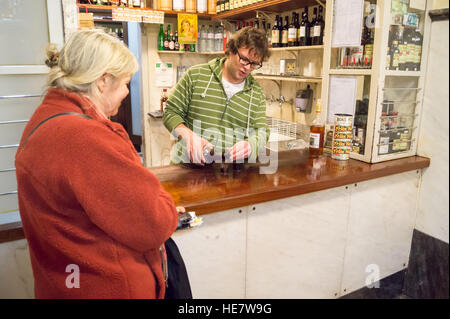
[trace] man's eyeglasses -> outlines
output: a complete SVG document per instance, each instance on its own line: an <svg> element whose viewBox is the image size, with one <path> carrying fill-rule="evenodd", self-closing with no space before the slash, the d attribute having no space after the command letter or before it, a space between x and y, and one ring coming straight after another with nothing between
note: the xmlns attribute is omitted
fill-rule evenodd
<svg viewBox="0 0 450 319"><path fill-rule="evenodd" d="M238 55L240 64L244 66L250 65L250 67L254 70L260 69L262 67L262 63L258 63L249 61L246 57L242 57L238 50L237 55Z"/></svg>

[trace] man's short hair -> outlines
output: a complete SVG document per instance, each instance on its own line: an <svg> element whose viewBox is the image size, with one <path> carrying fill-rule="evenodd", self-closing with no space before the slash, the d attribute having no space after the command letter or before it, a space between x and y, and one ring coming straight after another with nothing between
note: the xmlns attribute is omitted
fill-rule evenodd
<svg viewBox="0 0 450 319"><path fill-rule="evenodd" d="M267 38L265 32L261 30L254 27L245 27L236 32L227 43L225 54L228 56L230 53L237 54L239 48L247 48L251 51L255 50L254 51L255 55L261 58L261 62L266 61L270 56L270 51L269 51Z"/></svg>

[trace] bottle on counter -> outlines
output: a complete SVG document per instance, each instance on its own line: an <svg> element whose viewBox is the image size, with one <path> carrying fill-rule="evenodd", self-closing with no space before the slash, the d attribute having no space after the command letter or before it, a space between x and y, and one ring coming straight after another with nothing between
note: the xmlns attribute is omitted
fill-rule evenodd
<svg viewBox="0 0 450 319"><path fill-rule="evenodd" d="M315 113L315 117L312 123L310 130L310 140L309 151L311 157L317 157L323 154L323 145L324 141L325 127L322 121L321 114L321 101L319 98L317 101Z"/></svg>
<svg viewBox="0 0 450 319"><path fill-rule="evenodd" d="M162 114L164 110L165 109L168 98L167 95L167 89L163 89L163 90L160 101L160 110Z"/></svg>

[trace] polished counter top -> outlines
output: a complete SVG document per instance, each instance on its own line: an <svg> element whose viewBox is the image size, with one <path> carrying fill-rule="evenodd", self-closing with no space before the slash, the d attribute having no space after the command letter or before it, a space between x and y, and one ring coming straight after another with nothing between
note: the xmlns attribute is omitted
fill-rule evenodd
<svg viewBox="0 0 450 319"><path fill-rule="evenodd" d="M260 167L269 165L255 164L242 164L241 170L234 170L230 164L225 170L220 167L224 164L214 164L208 167L196 168L179 165L168 166L150 169L159 179L164 187L173 197L177 206L183 206L189 211L195 211L198 215L222 211L254 204L308 193L351 184L390 175L424 168L430 166L430 160L424 157L416 156L374 164L370 164L355 160L341 161L335 160L327 155L316 158L310 158L308 150L292 150L278 153L278 165L274 174L260 174Z"/></svg>
<svg viewBox="0 0 450 319"><path fill-rule="evenodd" d="M228 166L226 170L222 169L223 164L215 164L203 168L178 165L148 168L159 178L164 188L169 192L174 199L177 206L183 206L189 211L195 211L198 215L212 213L259 203L308 193L351 184L413 170L423 169L430 165L430 159L423 157L415 156L374 164L370 164L355 160L341 161L335 160L326 155L316 158L310 158L308 150L292 150L277 153L278 159L276 170L273 174L260 174L260 168L270 164L242 164L240 170L233 170L232 164ZM24 238L21 222L0 225L0 243Z"/></svg>

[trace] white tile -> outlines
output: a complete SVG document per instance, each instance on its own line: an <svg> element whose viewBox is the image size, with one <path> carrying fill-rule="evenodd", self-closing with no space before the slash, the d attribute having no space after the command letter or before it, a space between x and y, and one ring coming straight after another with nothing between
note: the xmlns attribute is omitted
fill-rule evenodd
<svg viewBox="0 0 450 319"><path fill-rule="evenodd" d="M356 187L352 186L350 210L343 278L342 282L341 293L346 294L366 286L366 278L375 274L371 265L375 265L381 279L407 267L411 247L412 235L415 223L419 176L416 171L403 173L359 183Z"/></svg>
<svg viewBox="0 0 450 319"><path fill-rule="evenodd" d="M256 210L249 209L248 226L247 274L247 298L336 298L335 294L339 292L344 254L349 198L349 192L342 188L336 188L330 190L322 191L256 205Z"/></svg>
<svg viewBox="0 0 450 319"><path fill-rule="evenodd" d="M245 292L245 266L246 246L245 242L246 232L246 208L242 208L242 213L239 213L239 209L225 211L207 215L202 215L204 223L197 228L188 230L177 231L172 237L177 243L186 265L194 298L244 298Z"/></svg>

